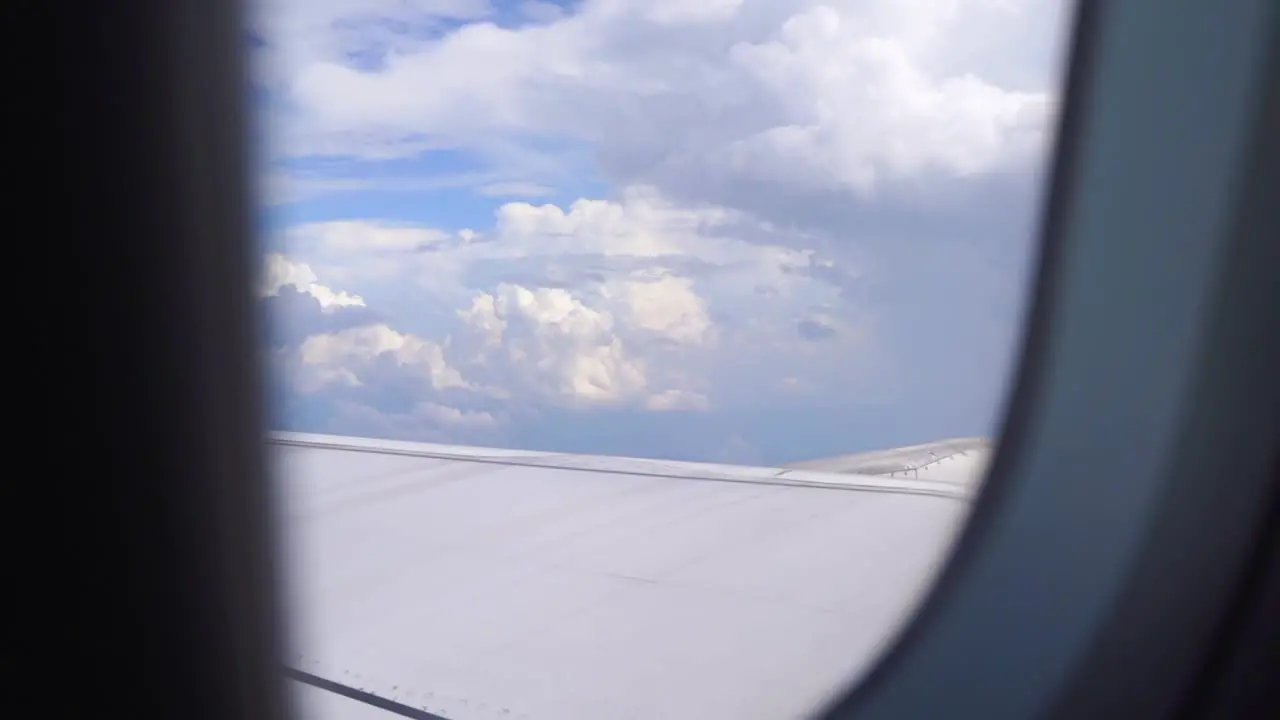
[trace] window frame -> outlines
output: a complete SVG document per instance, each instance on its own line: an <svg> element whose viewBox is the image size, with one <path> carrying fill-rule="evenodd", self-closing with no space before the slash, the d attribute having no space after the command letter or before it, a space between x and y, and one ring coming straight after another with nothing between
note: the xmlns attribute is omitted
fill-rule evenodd
<svg viewBox="0 0 1280 720"><path fill-rule="evenodd" d="M1280 285L1276 214L1278 46L1280 5L1263 0L1204 3L1105 3L1086 0L1079 4L1053 171L1043 217L1040 265L1020 365L991 468L972 515L927 601L883 659L825 714L827 718L984 717L1162 717L1181 707L1207 708L1211 657L1232 614L1251 584L1250 555L1275 522L1280 349L1275 327Z"/></svg>

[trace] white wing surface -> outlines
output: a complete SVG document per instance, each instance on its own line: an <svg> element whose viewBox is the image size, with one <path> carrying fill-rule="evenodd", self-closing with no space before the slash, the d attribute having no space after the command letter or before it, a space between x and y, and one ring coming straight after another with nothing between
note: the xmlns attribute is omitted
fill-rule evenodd
<svg viewBox="0 0 1280 720"><path fill-rule="evenodd" d="M968 487L985 473L992 449L991 443L988 438L972 437L946 440L931 443L817 459L789 464L790 468L888 477L925 479L956 483Z"/></svg>
<svg viewBox="0 0 1280 720"><path fill-rule="evenodd" d="M453 720L528 718L639 718L689 719L803 717L868 667L916 605L968 510L971 482L957 469L931 477L926 462L917 462L918 477L859 475L804 468L760 468L484 449L281 433L272 439L285 522L284 547L294 648L289 658L304 718L444 717Z"/></svg>

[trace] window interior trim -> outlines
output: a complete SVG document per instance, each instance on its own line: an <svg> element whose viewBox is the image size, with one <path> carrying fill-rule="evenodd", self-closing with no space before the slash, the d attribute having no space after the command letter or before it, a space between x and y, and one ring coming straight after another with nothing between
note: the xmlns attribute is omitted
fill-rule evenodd
<svg viewBox="0 0 1280 720"><path fill-rule="evenodd" d="M1267 0L1235 0L1213 4L1103 3L1085 0L1078 5L1062 112L1041 232L1040 259L1020 362L995 457L974 511L922 608L878 664L825 712L826 718L1147 716L1172 710L1196 681L1197 667L1245 577L1241 560L1264 531L1275 490L1271 475L1280 393L1272 368L1280 366L1276 336L1248 327L1280 306L1275 213L1267 210L1267 187L1273 188L1277 154L1265 128L1276 119L1277 6ZM1175 604L1160 595L1180 590Z"/></svg>

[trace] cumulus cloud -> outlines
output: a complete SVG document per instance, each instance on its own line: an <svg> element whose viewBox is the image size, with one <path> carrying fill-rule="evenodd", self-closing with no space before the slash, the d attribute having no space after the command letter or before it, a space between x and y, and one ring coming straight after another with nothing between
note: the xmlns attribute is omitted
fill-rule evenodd
<svg viewBox="0 0 1280 720"><path fill-rule="evenodd" d="M285 285L269 300L280 303L289 298L312 310L310 318L279 305L271 309L288 331L285 346L276 351L277 368L294 392L306 395L338 393L347 398L339 414L366 428L373 415L357 413L353 407L393 386L401 389L402 401L413 401L412 408L368 409L383 422L421 428L427 425L474 429L502 424L490 410L495 399L526 407L542 404L569 408L636 407L657 410L700 409L710 405L701 380L688 376L679 365L680 348L706 348L716 338L705 300L694 291L692 280L652 270L607 279L581 290L500 283L490 290L474 292L453 311L459 323L433 340L394 328L379 316L363 312L355 317L324 312L316 298ZM401 250L401 243L342 243L337 248L378 247L393 252ZM274 263L279 267L308 267L282 255ZM371 238L379 238L379 228L370 227ZM466 252L464 243L454 246L455 252ZM311 228L306 235L325 237Z"/></svg>
<svg viewBox="0 0 1280 720"><path fill-rule="evenodd" d="M688 180L721 190L747 182L798 192L847 191L864 196L891 187L909 187L921 179L967 178L1036 160L1052 117L1053 99L1043 79L1039 87L1019 87L1015 80L981 75L998 59L1026 63L1033 47L1042 66L1055 52L1042 36L996 35L986 49L968 46L964 35L1032 15L1064 12L1062 2L998 3L987 0L939 0L905 5L894 0L839 2L587 0L572 14L529 25L506 27L480 21L431 37L405 37L372 68L336 52L298 55L279 85L290 103L288 136L324 139L325 152L384 155L421 153L425 146L468 147L511 160L501 149L514 143L527 153L537 150L521 138L552 136L590 144L606 177L622 186L641 182L688 191Z"/></svg>
<svg viewBox="0 0 1280 720"><path fill-rule="evenodd" d="M327 193L469 188L479 214L442 204L420 209L397 204L398 221L383 217L386 204L341 205L354 212L312 214L272 239L263 293L274 314L291 317L276 355L298 394L320 399L331 422L380 434L435 439L493 437L525 410L692 413L773 411L781 407L948 402L929 417L988 418L1010 359L1041 164L1056 108L1054 67L1069 3L1059 0L589 0L567 6L534 0L504 6L479 0L267 0L253 23L260 40L255 77L267 92L274 183L295 198ZM768 441L735 428L707 447L725 457L766 457Z"/></svg>
<svg viewBox="0 0 1280 720"><path fill-rule="evenodd" d="M316 300L324 311L332 312L345 307L362 307L366 304L360 296L340 291L336 292L327 286L319 283L317 277L309 265L291 260L279 253L271 253L266 256L265 269L261 293L265 297L275 296L287 288L308 295Z"/></svg>
<svg viewBox="0 0 1280 720"><path fill-rule="evenodd" d="M484 334L486 352L482 362L497 354L502 357L504 370L509 374L521 377L523 385L575 403L611 403L624 401L645 392L647 384L644 363L630 353L615 331L613 315L606 311L590 308L564 289L546 288L529 289L520 286L502 285L495 292L479 294L461 316Z"/></svg>
<svg viewBox="0 0 1280 720"><path fill-rule="evenodd" d="M297 349L294 381L302 392L315 392L332 383L358 387L365 384L362 376L388 366L417 377L428 387L435 390L468 386L458 371L446 362L442 347L437 343L393 330L385 323L308 336Z"/></svg>
<svg viewBox="0 0 1280 720"><path fill-rule="evenodd" d="M375 292L390 282L412 283L454 308L469 304L477 289L491 289L500 284L557 287L605 293L614 308L654 334L677 340L713 338L707 302L699 298L694 280L737 293L743 284L767 285L787 294L819 284L799 271L821 261L811 252L784 245L794 234L784 235L746 214L711 205L678 206L645 187L626 188L615 200L579 199L566 206L513 201L497 206L490 229L446 232L428 227L388 224L377 219L306 223L288 228L281 242L292 257L299 257L361 293Z"/></svg>
<svg viewBox="0 0 1280 720"><path fill-rule="evenodd" d="M274 293L262 298L262 306L269 323L270 332L269 341L272 346L295 346L311 335L337 332L351 328L374 324L382 321L379 315L365 306L342 306L326 308L322 302L313 295L290 286L283 286Z"/></svg>
<svg viewBox="0 0 1280 720"><path fill-rule="evenodd" d="M743 218L740 214L716 206L682 207L670 203L651 188L635 186L626 188L618 201L584 198L574 201L567 210L553 204L534 205L526 202L506 203L499 208L495 220L495 234L501 239L509 240L507 247L519 247L522 239L542 238L559 244L562 250L596 252L606 255L624 255L652 257L689 251L690 245L704 239L711 232Z"/></svg>
<svg viewBox="0 0 1280 720"><path fill-rule="evenodd" d="M665 275L652 280L640 281L627 281L620 283L618 292L619 300L634 327L662 338L676 342L698 344L712 339L714 329L707 314L706 302L692 290L692 281L688 278Z"/></svg>
<svg viewBox="0 0 1280 720"><path fill-rule="evenodd" d="M305 336L293 353L284 355L294 388L305 394L399 383L389 373L417 378L414 398L433 403L442 389L468 389L473 394L448 401L465 412L500 397L510 405L580 408L631 407L657 411L703 410L727 404L767 404L781 368L798 361L820 367L792 342L795 323L838 298L841 290L802 271L816 264L831 265L810 252L767 243L772 229L744 214L709 205L676 206L649 188L631 188L615 200L577 200L565 207L516 201L498 206L490 229L452 231L372 220L307 223L289 227L282 243L292 254L277 256L276 265L323 269L325 276L352 282L361 296L380 295L388 301L376 315L344 316L343 324L291 323L295 336ZM749 354L722 351L722 344L751 349ZM404 408L393 414L410 423Z"/></svg>
<svg viewBox="0 0 1280 720"><path fill-rule="evenodd" d="M288 227L283 242L291 255L316 258L322 262L363 263L388 256L447 250L467 262L537 256L586 255L655 258L672 255L695 256L711 261L731 259L726 254L743 251L729 242L719 242L725 232L745 229L749 216L711 205L681 207L663 198L652 188L640 186L626 188L616 200L580 198L565 207L553 203L535 204L523 200L503 203L493 212L490 229L482 232L470 229L447 232L426 226L389 222L375 218L303 223ZM436 265L443 260L434 256L430 261ZM283 262L277 254L275 264Z"/></svg>
<svg viewBox="0 0 1280 720"><path fill-rule="evenodd" d="M1036 148L1048 118L1049 99L1043 94L1004 90L972 75L932 77L916 62L907 43L866 33L855 18L843 17L829 6L818 6L789 18L769 42L735 44L729 51L730 63L758 83L759 91L775 104L779 123L736 138L714 151L712 160L753 177L777 179L790 186L847 188L865 196L880 186L932 172L962 177L983 173L1020 159Z"/></svg>

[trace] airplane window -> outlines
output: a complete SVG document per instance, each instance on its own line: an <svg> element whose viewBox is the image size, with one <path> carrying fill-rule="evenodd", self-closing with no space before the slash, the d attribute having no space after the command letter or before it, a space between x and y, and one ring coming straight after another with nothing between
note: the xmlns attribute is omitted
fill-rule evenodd
<svg viewBox="0 0 1280 720"><path fill-rule="evenodd" d="M302 717L584 718L789 717L811 713L869 667L926 590L981 482L1019 346L1072 6L1064 0L971 0L903 3L892 0L257 0L249 29L264 241L260 299L271 321L272 445L283 502L293 678Z"/></svg>

